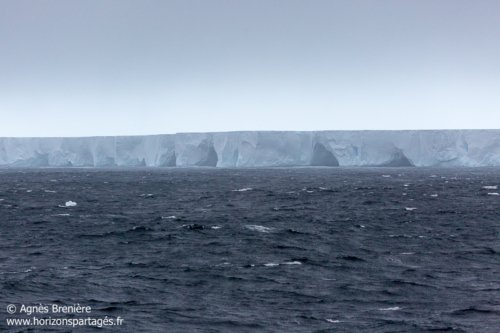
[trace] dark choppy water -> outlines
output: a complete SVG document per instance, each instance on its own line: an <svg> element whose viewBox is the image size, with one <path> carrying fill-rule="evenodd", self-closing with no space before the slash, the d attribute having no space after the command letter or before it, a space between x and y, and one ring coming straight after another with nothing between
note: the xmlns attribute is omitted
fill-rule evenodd
<svg viewBox="0 0 500 333"><path fill-rule="evenodd" d="M79 331L159 332L482 332L500 332L500 196L492 194L500 191L488 186L500 185L499 169L303 169L240 170L196 169L148 170L0 170L0 332L45 332L55 328L6 327L6 304L79 304L91 306L93 317L124 317L124 326L99 329L87 327ZM78 204L74 207L58 207L71 200Z"/></svg>

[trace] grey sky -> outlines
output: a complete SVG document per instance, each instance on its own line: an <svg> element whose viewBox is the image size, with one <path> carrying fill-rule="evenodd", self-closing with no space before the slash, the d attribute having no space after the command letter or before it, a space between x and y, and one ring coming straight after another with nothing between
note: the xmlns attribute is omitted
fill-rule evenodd
<svg viewBox="0 0 500 333"><path fill-rule="evenodd" d="M71 136L145 134L197 131L260 130L491 128L500 128L500 1L426 0L307 0L225 0L78 0L0 0L0 136Z"/></svg>

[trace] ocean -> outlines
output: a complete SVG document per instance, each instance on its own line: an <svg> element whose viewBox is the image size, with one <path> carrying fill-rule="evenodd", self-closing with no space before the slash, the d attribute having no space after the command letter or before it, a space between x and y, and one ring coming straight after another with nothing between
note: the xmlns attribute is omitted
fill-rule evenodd
<svg viewBox="0 0 500 333"><path fill-rule="evenodd" d="M91 169L70 168L66 169L0 169L0 332L370 332L500 332L500 170L492 168L291 168L250 169L178 168ZM97 325L91 320L82 325L63 325L60 319L109 319L110 325ZM75 313L75 306L91 309L89 313ZM59 308L72 307L69 314Z"/></svg>

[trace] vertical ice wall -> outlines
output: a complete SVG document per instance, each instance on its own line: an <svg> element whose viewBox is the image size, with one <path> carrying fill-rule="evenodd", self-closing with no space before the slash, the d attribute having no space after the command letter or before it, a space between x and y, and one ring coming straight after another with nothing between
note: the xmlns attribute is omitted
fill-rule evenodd
<svg viewBox="0 0 500 333"><path fill-rule="evenodd" d="M434 131L370 131L266 132L188 133L166 135L66 138L0 138L0 166L37 167L56 167L77 166L100 167L125 166L180 167L202 166L213 167L331 166L500 166L500 130L436 130Z"/></svg>

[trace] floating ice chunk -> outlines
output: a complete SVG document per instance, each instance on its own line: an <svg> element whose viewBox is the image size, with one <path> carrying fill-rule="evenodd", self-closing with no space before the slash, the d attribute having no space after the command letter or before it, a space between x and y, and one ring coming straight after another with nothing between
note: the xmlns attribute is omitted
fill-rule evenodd
<svg viewBox="0 0 500 333"><path fill-rule="evenodd" d="M258 225L245 225L245 228L249 229L249 230L261 232L266 233L272 232L274 229L275 228L266 227Z"/></svg>
<svg viewBox="0 0 500 333"><path fill-rule="evenodd" d="M496 186L484 186L481 188L488 190L497 190L498 188L498 186L494 185Z"/></svg>
<svg viewBox="0 0 500 333"><path fill-rule="evenodd" d="M253 188L243 188L239 189L231 190L234 192L244 192L253 190Z"/></svg>
<svg viewBox="0 0 500 333"><path fill-rule="evenodd" d="M73 207L77 206L77 203L73 201L70 200L70 201L65 202L65 205L63 206L60 207Z"/></svg>
<svg viewBox="0 0 500 333"><path fill-rule="evenodd" d="M397 306L394 307L382 308L377 309L380 311L396 311L401 310L401 308Z"/></svg>
<svg viewBox="0 0 500 333"><path fill-rule="evenodd" d="M488 195L494 196L498 196L500 194L496 192L490 192L492 193L488 193Z"/></svg>
<svg viewBox="0 0 500 333"><path fill-rule="evenodd" d="M418 208L412 207L405 207L405 210L408 211L413 211L417 209Z"/></svg>

